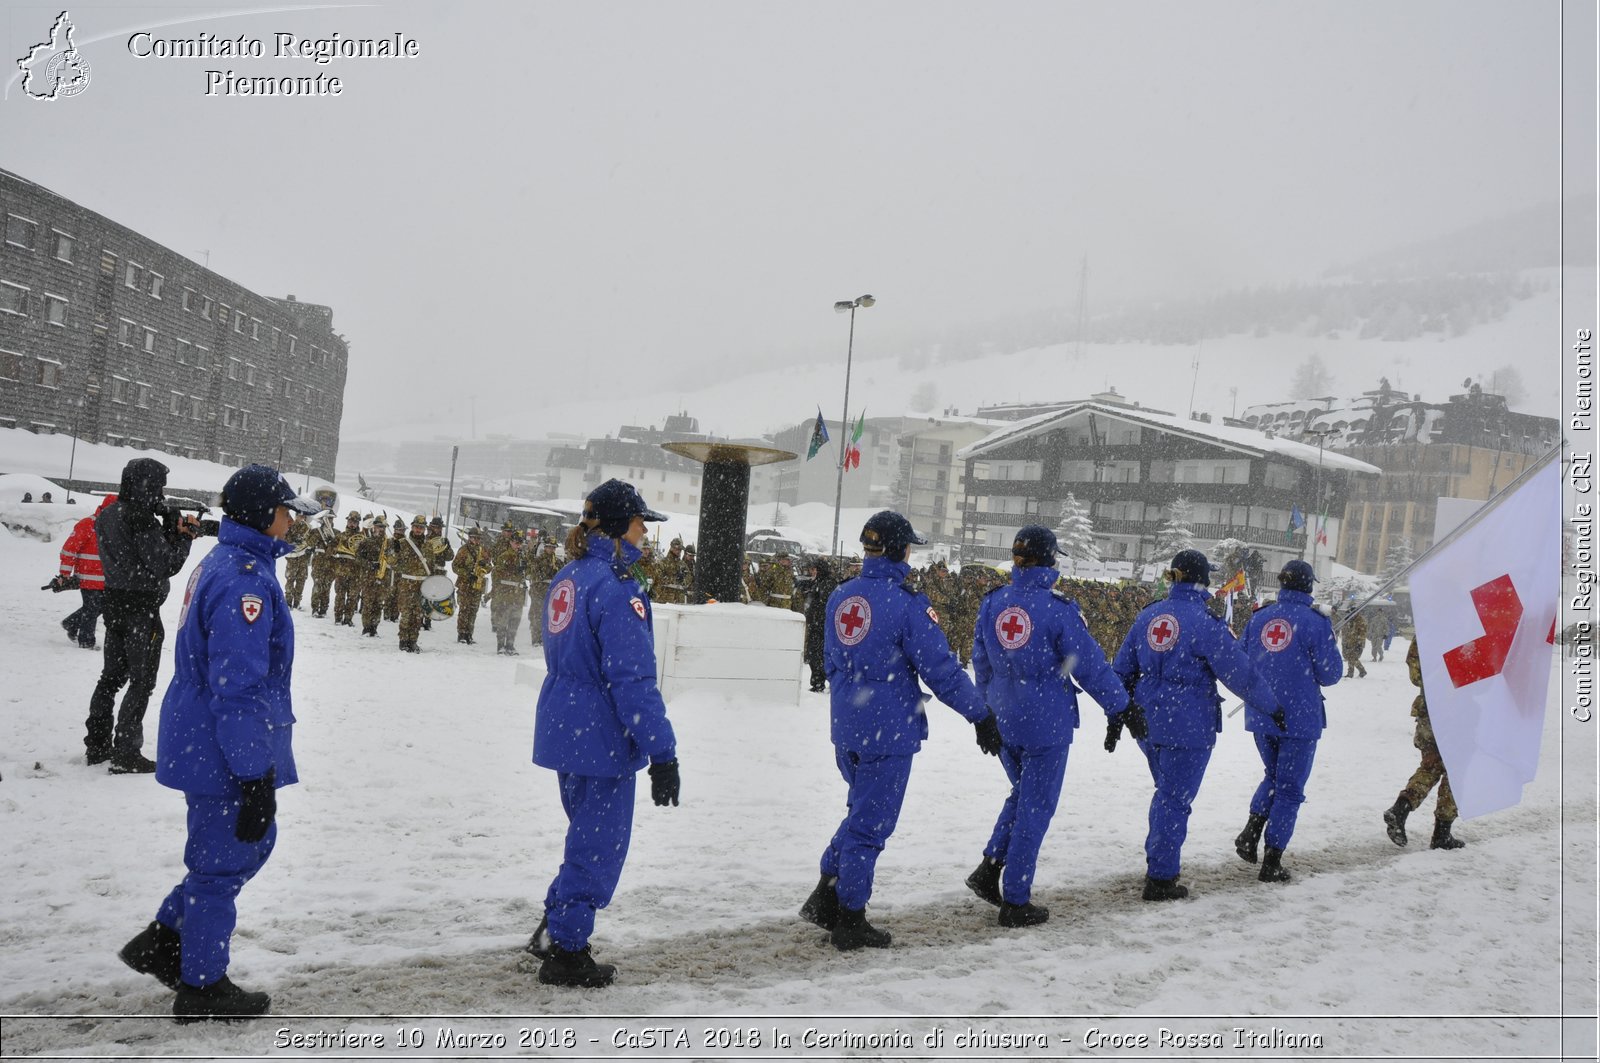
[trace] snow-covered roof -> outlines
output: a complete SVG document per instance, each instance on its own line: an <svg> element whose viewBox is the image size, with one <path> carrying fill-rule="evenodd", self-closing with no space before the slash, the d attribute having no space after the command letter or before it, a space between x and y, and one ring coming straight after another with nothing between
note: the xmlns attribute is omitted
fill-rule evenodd
<svg viewBox="0 0 1600 1063"><path fill-rule="evenodd" d="M1020 421L993 433L959 451L956 456L961 459L982 457L1002 445L1018 441L1050 430L1059 423L1080 413L1092 412L1111 420L1118 420L1204 441L1217 446L1260 456L1273 455L1312 464L1319 463L1318 447L1277 436L1270 437L1254 429L1228 426L1090 402L1084 402L1063 410ZM1381 471L1378 467L1337 452L1323 448L1320 459L1323 467L1376 477Z"/></svg>

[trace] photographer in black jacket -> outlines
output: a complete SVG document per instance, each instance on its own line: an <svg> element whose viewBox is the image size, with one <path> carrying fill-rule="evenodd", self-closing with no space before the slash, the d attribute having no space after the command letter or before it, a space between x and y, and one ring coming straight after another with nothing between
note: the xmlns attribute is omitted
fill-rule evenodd
<svg viewBox="0 0 1600 1063"><path fill-rule="evenodd" d="M164 496L169 468L155 459L139 458L124 468L117 502L98 515L95 526L105 578L104 611L106 630L103 671L93 693L86 725L86 758L90 766L109 760L111 774L152 773L156 764L142 755L143 719L156 681L165 634L159 611L168 593L170 577L181 571L200 526L193 517L181 515L169 506ZM113 727L115 697L125 682L129 685Z"/></svg>

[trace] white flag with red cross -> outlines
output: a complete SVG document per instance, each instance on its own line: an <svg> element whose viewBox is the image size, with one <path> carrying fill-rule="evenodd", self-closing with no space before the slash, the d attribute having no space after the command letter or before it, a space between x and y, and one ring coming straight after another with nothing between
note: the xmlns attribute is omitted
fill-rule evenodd
<svg viewBox="0 0 1600 1063"><path fill-rule="evenodd" d="M1552 644L1560 593L1560 464L1552 461L1507 495L1455 541L1447 544L1412 570L1410 585L1424 688L1432 728L1461 816L1471 817L1516 805L1536 772L1550 676Z"/></svg>

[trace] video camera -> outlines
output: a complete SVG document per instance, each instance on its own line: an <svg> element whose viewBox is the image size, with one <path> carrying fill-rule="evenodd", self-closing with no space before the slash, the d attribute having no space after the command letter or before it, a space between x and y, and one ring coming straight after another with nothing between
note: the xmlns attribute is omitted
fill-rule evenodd
<svg viewBox="0 0 1600 1063"><path fill-rule="evenodd" d="M186 534L179 529L185 513L192 513L202 515L210 512L210 506L193 499L169 497L161 513L164 532L170 537L179 534ZM220 525L219 520L202 518L196 521L197 531L193 534L198 537L219 535Z"/></svg>
<svg viewBox="0 0 1600 1063"><path fill-rule="evenodd" d="M41 591L47 590L57 593L79 589L81 585L80 578L75 574L70 575L57 575L48 583L40 588Z"/></svg>

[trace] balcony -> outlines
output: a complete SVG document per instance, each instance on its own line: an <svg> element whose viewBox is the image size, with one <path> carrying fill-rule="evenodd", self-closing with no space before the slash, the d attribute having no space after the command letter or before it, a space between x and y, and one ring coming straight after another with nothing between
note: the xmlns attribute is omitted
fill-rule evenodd
<svg viewBox="0 0 1600 1063"><path fill-rule="evenodd" d="M1287 536L1285 530L1217 523L1192 523L1189 528L1197 546L1203 550L1222 539L1237 538L1249 544L1298 551L1308 545L1305 531L1301 530ZM1104 518L1096 518L1092 524L1095 535L1118 536L1136 536L1153 544L1162 522ZM1040 520L1039 515L972 511L968 516L974 524L1006 527L1017 527Z"/></svg>

